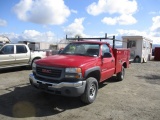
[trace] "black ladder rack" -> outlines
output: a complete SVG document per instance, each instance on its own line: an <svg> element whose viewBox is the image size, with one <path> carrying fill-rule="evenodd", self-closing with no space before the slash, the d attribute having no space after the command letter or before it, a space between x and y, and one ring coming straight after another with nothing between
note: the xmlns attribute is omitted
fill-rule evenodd
<svg viewBox="0 0 160 120"><path fill-rule="evenodd" d="M98 40L99 38L100 42L102 40L108 40L106 39L111 40L113 40L113 48L115 48L115 41L123 42L121 40L117 40L116 41L115 36L114 34L112 38L107 37L107 33L106 32L105 37L101 37L93 38L83 38L78 36L78 38L68 38L66 34L66 40L76 40L80 41L87 40L93 40L97 39Z"/></svg>

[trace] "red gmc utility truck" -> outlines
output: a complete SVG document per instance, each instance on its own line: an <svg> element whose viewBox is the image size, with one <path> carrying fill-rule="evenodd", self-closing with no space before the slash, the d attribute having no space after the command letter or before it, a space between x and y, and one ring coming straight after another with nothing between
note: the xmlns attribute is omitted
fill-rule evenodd
<svg viewBox="0 0 160 120"><path fill-rule="evenodd" d="M102 39L112 39L105 36L104 38L69 38L65 37L72 40L77 39L78 40L67 45L59 54L35 61L33 64L33 73L29 75L29 79L32 86L41 90L58 95L62 95L67 96L76 97L80 96L82 101L87 104L91 103L95 100L98 90L98 83L102 82L106 80L116 74L118 80L123 80L125 72L125 68L129 68L129 59L130 53L129 49L123 49L119 48L119 49L114 48L115 36L113 36L113 48L106 42ZM95 39L100 39L100 41L94 40ZM93 39L89 41L88 39Z"/></svg>

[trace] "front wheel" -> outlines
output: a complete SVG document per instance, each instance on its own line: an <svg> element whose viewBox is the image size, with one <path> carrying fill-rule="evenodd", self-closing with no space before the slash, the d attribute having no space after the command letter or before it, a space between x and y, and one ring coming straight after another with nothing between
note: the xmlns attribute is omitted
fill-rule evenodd
<svg viewBox="0 0 160 120"><path fill-rule="evenodd" d="M96 79L92 77L89 77L86 81L86 86L85 91L81 97L82 102L89 104L93 102L96 98L98 90L98 83Z"/></svg>
<svg viewBox="0 0 160 120"><path fill-rule="evenodd" d="M125 69L123 65L121 71L122 72L117 73L117 77L118 81L122 81L124 78L125 73Z"/></svg>

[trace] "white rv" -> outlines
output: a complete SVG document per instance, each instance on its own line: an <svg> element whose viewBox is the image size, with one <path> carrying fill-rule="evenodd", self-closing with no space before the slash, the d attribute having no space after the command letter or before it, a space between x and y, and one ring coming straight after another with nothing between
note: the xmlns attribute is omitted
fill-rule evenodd
<svg viewBox="0 0 160 120"><path fill-rule="evenodd" d="M122 47L125 48L130 48L130 61L139 62L139 63L146 62L149 60L150 60L152 53L152 45L153 41L150 39L148 39L142 36L122 36L123 41L122 43Z"/></svg>

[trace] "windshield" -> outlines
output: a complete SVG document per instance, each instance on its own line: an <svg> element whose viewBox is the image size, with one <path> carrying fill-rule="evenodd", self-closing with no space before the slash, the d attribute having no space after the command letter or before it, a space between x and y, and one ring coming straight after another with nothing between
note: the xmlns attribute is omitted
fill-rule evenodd
<svg viewBox="0 0 160 120"><path fill-rule="evenodd" d="M66 46L64 50L60 52L60 54L64 54L75 55L90 56L96 56L94 57L99 56L99 44L95 44L85 43L71 43L67 46Z"/></svg>

